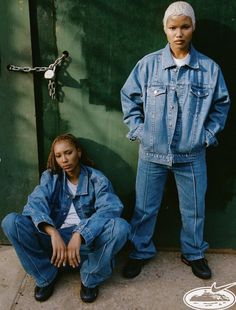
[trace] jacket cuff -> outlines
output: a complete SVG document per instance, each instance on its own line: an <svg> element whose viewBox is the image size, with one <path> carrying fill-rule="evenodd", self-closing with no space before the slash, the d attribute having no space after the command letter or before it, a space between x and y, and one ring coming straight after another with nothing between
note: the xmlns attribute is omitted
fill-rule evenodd
<svg viewBox="0 0 236 310"><path fill-rule="evenodd" d="M131 131L127 134L127 138L131 140L132 141L138 140L141 141L142 139L143 130L144 124L142 124L138 125L135 129L129 130Z"/></svg>
<svg viewBox="0 0 236 310"><path fill-rule="evenodd" d="M73 232L79 232L83 238L86 245L89 245L94 239L94 237L92 233L88 228L83 225L83 226L78 225L74 230Z"/></svg>
<svg viewBox="0 0 236 310"><path fill-rule="evenodd" d="M208 130L206 130L206 141L207 147L213 145L211 146L216 146L218 145L218 141L215 136L216 135L214 135Z"/></svg>
<svg viewBox="0 0 236 310"><path fill-rule="evenodd" d="M32 219L33 222L39 232L47 235L47 233L46 233L39 228L39 227L41 223L45 223L50 225L54 227L55 227L54 223L53 222L50 218L42 217L40 219L38 218L35 220L36 219Z"/></svg>

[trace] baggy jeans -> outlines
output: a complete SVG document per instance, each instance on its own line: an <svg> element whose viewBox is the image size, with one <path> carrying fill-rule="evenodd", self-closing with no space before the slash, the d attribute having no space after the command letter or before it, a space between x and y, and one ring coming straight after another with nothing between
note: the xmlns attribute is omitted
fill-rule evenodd
<svg viewBox="0 0 236 310"><path fill-rule="evenodd" d="M208 243L203 240L204 223L205 215L205 198L207 183L206 161L205 156L201 155L192 162L186 163L173 164L173 166L168 166L150 162L139 159L136 182L136 204L133 216L131 222L131 240L135 249L131 252L130 257L136 259L148 259L154 257L156 253L156 249L152 240L158 212L160 208L165 184L167 179L167 175L171 170L174 175L178 193L179 205L181 216L182 226L180 235L181 251L184 256L189 260L196 260L204 257L204 252L208 247Z"/></svg>
<svg viewBox="0 0 236 310"><path fill-rule="evenodd" d="M5 234L14 247L16 252L25 271L35 279L37 286L42 287L49 285L57 275L59 269L52 264L51 265L52 248L50 236L39 231L35 226L30 218L16 213L10 213L2 220L2 227ZM94 242L89 246L82 244L80 249L81 263L79 267L81 280L84 285L91 288L96 286L111 276L114 265L114 256L123 246L127 240L130 232L129 224L123 219L119 218L109 219L105 225L103 230L99 236L95 238ZM59 229L59 232L66 245L71 238L75 226L67 228Z"/></svg>

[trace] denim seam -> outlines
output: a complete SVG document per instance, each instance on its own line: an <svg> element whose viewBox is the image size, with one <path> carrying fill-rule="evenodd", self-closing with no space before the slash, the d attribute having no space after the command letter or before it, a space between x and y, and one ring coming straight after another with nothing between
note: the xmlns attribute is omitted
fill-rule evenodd
<svg viewBox="0 0 236 310"><path fill-rule="evenodd" d="M146 207L147 195L147 184L148 184L147 180L149 173L150 167L150 163L148 163L148 166L146 170L146 174L145 187L145 195L143 200L144 202L144 206L143 211L146 211ZM132 242L136 234L138 228L137 225L134 234L133 232L133 236L131 240ZM145 214L144 214L140 221L139 225L140 227L145 217Z"/></svg>
<svg viewBox="0 0 236 310"><path fill-rule="evenodd" d="M34 263L30 256L28 255L23 246L22 245L23 253L24 251L26 257L27 257L34 267L38 274L46 283L44 286L47 286L49 284L48 280L43 277L40 272L40 271ZM18 229L18 224L16 219L15 221L17 236L17 237L20 243L22 244L22 243Z"/></svg>
<svg viewBox="0 0 236 310"><path fill-rule="evenodd" d="M99 259L97 263L97 264L93 270L86 274L88 275L86 277L83 284L86 286L86 284L84 284L88 281L88 277L92 274L96 272L96 269L98 269L98 267L103 256L106 250L107 246L107 243L109 242L106 242L103 247L103 249ZM114 225L115 222L114 219L111 219L112 223L113 223L110 234L111 234L111 236L109 240L108 241L111 239L113 233Z"/></svg>
<svg viewBox="0 0 236 310"><path fill-rule="evenodd" d="M194 203L195 209L194 207L195 212L194 227L194 243L195 247L197 247L196 236L196 231L197 215L197 206L196 199L197 201L196 190L196 182L192 163L189 165L191 166L191 170L193 182L193 186L194 198Z"/></svg>

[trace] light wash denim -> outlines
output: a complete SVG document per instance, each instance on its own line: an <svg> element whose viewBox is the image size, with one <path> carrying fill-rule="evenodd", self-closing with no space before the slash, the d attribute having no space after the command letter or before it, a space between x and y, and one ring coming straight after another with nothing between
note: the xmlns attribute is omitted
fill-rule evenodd
<svg viewBox="0 0 236 310"><path fill-rule="evenodd" d="M175 178L179 197L179 204L182 220L181 239L181 251L187 259L192 260L202 258L208 245L203 239L205 204L205 197L207 182L205 157L206 147L218 144L216 135L224 128L230 105L229 94L220 68L213 60L195 50L193 46L190 47L190 58L189 63L181 67L177 67L173 59L169 44L165 48L146 56L139 61L130 74L121 91L121 99L125 122L130 130L127 136L132 141L136 140L140 141L139 154L139 161L136 185L136 204L134 214L131 222L132 230L132 240L135 249L131 254L131 258L142 259L154 257L156 250L152 240L157 214L159 210L168 171L172 172Z"/></svg>
<svg viewBox="0 0 236 310"><path fill-rule="evenodd" d="M203 240L203 236L205 212L205 197L207 182L205 154L203 154L192 162L186 163L177 163L170 166L144 161L140 159L138 165L138 170L136 182L136 205L131 222L132 231L131 232L131 240L134 245L134 250L129 257L139 259L148 259L156 255L156 249L152 240L156 222L157 215L159 210L168 173L173 172L178 192L180 213L181 213L182 227L180 235L181 247L181 252L187 259L192 260L199 259L204 257L204 252L208 247L208 243Z"/></svg>
<svg viewBox="0 0 236 310"><path fill-rule="evenodd" d="M22 215L12 213L6 216L2 223L3 230L10 241L15 248L17 254L26 272L32 275L35 279L38 286L42 287L48 285L55 277L57 273L57 268L50 263L50 258L52 253L50 237L40 229L40 223L46 223L52 225L60 232L63 239L68 243L73 233L77 231L81 234L85 242L81 247L80 255L85 258L80 270L81 278L84 285L90 287L94 287L110 276L113 268L114 255L120 250L127 240L130 229L129 224L124 220L120 218L123 206L120 200L114 192L111 183L100 171L81 164L79 183L75 197L69 192L65 173L55 174L48 170L43 173L39 184L29 196L26 206L24 207ZM68 228L60 229L69 211L72 201L76 211L80 219L79 225Z"/></svg>
<svg viewBox="0 0 236 310"><path fill-rule="evenodd" d="M50 236L39 231L35 226L29 217L15 213L10 213L2 220L2 227L4 232L14 247L16 252L25 271L35 279L37 286L42 287L46 286L52 282L58 273L58 268L51 264L50 259L52 255L52 249ZM100 233L90 245L82 244L80 249L81 263L77 270L80 271L80 277L83 284L88 287L95 287L111 276L114 265L114 256L123 246L128 238L129 230L129 225L123 218L115 218L107 221L102 228ZM58 230L64 241L67 245L75 228L74 226Z"/></svg>
<svg viewBox="0 0 236 310"><path fill-rule="evenodd" d="M67 186L66 175L64 172L60 174L53 174L51 171L47 170L42 174L40 183L28 197L28 201L23 210L23 215L30 216L35 225L38 229L40 223L44 222L59 228L61 227L65 220L69 211L72 202L72 200L76 211L81 221L78 226L75 227L74 231L78 231L83 237L88 246L101 232L106 222L110 220L111 218L120 217L123 207L122 203L116 194L115 194L110 181L99 171L90 167L83 165L81 165L80 177L76 195L74 199Z"/></svg>
<svg viewBox="0 0 236 310"><path fill-rule="evenodd" d="M121 91L121 99L124 116L124 121L128 126L130 130L128 136L129 140L134 140L138 139L140 142L140 158L145 160L167 165L171 165L177 162L188 162L193 160L204 150L205 146L213 145L217 144L216 134L224 128L230 104L229 95L220 68L216 63L206 56L196 51L193 46L191 47L189 64L179 68L175 64L170 50L169 43L165 48L161 50L146 56L138 62L128 78ZM176 130L177 125L181 126L181 130Z"/></svg>

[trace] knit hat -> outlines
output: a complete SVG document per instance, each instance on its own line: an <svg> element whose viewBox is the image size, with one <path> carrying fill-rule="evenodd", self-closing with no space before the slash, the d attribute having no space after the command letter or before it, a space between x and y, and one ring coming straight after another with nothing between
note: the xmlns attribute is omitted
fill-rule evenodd
<svg viewBox="0 0 236 310"><path fill-rule="evenodd" d="M182 15L190 17L192 21L193 26L195 29L195 16L194 11L192 7L189 3L182 1L176 1L178 2L174 2L171 4L169 6L166 10L165 13L163 20L164 30L166 27L166 25L168 17L173 16L180 16Z"/></svg>

